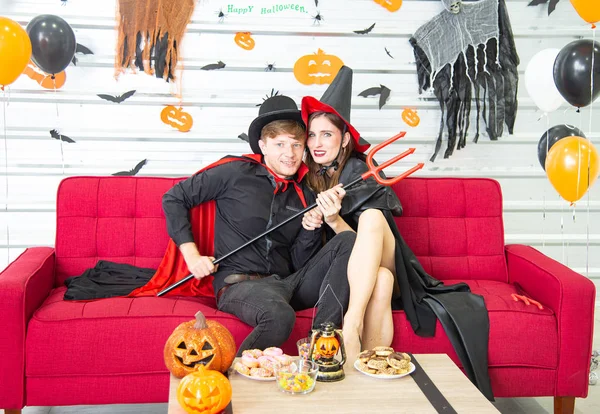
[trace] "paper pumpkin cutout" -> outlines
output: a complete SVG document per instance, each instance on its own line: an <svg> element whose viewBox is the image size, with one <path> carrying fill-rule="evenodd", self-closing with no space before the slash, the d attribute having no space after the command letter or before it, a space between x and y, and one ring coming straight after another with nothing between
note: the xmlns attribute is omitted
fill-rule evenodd
<svg viewBox="0 0 600 414"><path fill-rule="evenodd" d="M251 33L249 32L237 32L234 38L235 43L240 47L243 49L248 50L252 50L255 46L255 40L251 37Z"/></svg>
<svg viewBox="0 0 600 414"><path fill-rule="evenodd" d="M416 110L410 108L406 108L402 113L402 118L404 122L408 125L412 127L414 127L418 126L420 122L420 118Z"/></svg>
<svg viewBox="0 0 600 414"><path fill-rule="evenodd" d="M317 53L300 57L296 62L293 69L294 75L299 82L305 85L318 84L330 84L333 80L344 63L338 56L326 54L323 50L319 49Z"/></svg>
<svg viewBox="0 0 600 414"><path fill-rule="evenodd" d="M402 5L402 0L374 0L374 2L380 5L389 11L392 12L399 10Z"/></svg>
<svg viewBox="0 0 600 414"><path fill-rule="evenodd" d="M30 62L25 69L23 73L29 77L37 82L41 86L46 89L59 89L65 84L66 80L66 75L65 71L60 72L55 75L55 79L53 80L51 75L44 72L39 69L34 63Z"/></svg>
<svg viewBox="0 0 600 414"><path fill-rule="evenodd" d="M187 132L191 129L193 124L193 120L192 116L188 113L183 111L182 108L177 108L171 105L165 107L161 112L161 121L166 124L171 126L181 132Z"/></svg>

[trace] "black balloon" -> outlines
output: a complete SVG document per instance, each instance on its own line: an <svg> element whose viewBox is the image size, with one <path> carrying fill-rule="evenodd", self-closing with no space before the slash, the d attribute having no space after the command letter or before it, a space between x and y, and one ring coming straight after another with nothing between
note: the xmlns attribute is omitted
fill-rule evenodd
<svg viewBox="0 0 600 414"><path fill-rule="evenodd" d="M60 17L53 15L40 15L30 21L26 29L32 45L32 61L43 71L50 74L55 74L64 70L69 64L75 54L77 44L74 32L68 23Z"/></svg>
<svg viewBox="0 0 600 414"><path fill-rule="evenodd" d="M559 91L566 101L572 105L580 108L588 105L594 101L600 94L600 43L587 39L582 39L567 44L559 53L555 61L553 74L555 83ZM591 87L592 77L591 77L593 69L594 80L593 91ZM593 55L594 64L592 69L592 53Z"/></svg>
<svg viewBox="0 0 600 414"><path fill-rule="evenodd" d="M576 127L563 124L562 125L558 125L551 128L543 134L538 144L538 159L543 169L545 170L545 163L547 154L555 143L564 138L571 136L577 136L586 138L583 132Z"/></svg>

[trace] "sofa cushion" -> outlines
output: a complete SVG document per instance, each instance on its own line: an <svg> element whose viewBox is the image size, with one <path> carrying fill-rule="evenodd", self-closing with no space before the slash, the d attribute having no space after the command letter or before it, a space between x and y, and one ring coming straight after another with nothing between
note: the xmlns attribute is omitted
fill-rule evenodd
<svg viewBox="0 0 600 414"><path fill-rule="evenodd" d="M93 301L63 301L65 287L55 288L29 321L26 348L26 366L27 376L55 376L100 375L167 372L163 359L163 349L167 339L178 324L194 319L195 312L202 311L207 318L220 322L230 330L238 346L251 331L250 327L232 315L217 311L214 298L200 297L169 297L111 298ZM295 341L309 333L312 310L299 312L296 325L290 339L284 348L287 353L296 353Z"/></svg>
<svg viewBox="0 0 600 414"><path fill-rule="evenodd" d="M473 293L483 296L489 313L490 327L488 362L490 367L526 367L556 369L558 364L558 341L557 322L554 312L545 306L541 311L534 305L526 305L521 301L515 303L510 294L518 293L514 285L501 282L482 280L470 280L465 282L470 286ZM433 338L416 337L403 311L395 311L393 315L395 329L393 345L395 349L416 353L447 353L457 365L462 366L439 321L436 325L436 333ZM448 280L444 283L449 285L460 282L458 280Z"/></svg>
<svg viewBox="0 0 600 414"><path fill-rule="evenodd" d="M395 219L401 233L427 272L441 280L455 279L462 280L491 280L507 282L508 276L504 251L504 232L502 216L502 196L499 183L493 179L472 178L409 178L394 184L392 188L398 196L403 206L403 215Z"/></svg>

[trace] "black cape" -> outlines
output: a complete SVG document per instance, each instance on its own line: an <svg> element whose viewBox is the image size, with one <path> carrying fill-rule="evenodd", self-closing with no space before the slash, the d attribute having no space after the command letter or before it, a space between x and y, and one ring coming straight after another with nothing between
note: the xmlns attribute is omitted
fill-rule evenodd
<svg viewBox="0 0 600 414"><path fill-rule="evenodd" d="M395 259L397 285L392 300L392 307L396 310L403 309L416 335L430 337L435 335L436 319L439 319L461 362L468 377L488 399L493 400L488 370L489 317L482 296L471 293L467 284L463 283L447 286L427 273L400 234L393 217L402 215L402 206L397 196L391 188L379 184L373 178L369 178L348 189L342 203L341 215L352 228L357 229L360 214L367 209L377 209L382 211L396 240ZM363 154L355 154L346 164L338 182L345 184L350 182L368 170ZM328 228L328 236L333 235L332 231Z"/></svg>

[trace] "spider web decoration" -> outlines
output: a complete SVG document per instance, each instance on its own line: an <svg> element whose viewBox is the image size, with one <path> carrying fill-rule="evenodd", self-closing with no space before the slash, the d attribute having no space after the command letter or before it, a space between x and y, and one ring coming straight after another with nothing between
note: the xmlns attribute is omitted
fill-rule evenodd
<svg viewBox="0 0 600 414"><path fill-rule="evenodd" d="M442 113L439 133L434 152L430 160L434 161L440 149L445 130L448 136L448 144L443 158L449 158L455 149L465 148L469 126L473 92L477 109L475 142L479 141L480 117L484 121L487 134L492 141L503 135L505 122L512 135L517 111L518 67L519 59L515 46L505 0L481 0L477 2L462 2L458 12L443 11L417 30L410 41L414 49L420 93L431 87L439 102Z"/></svg>
<svg viewBox="0 0 600 414"><path fill-rule="evenodd" d="M118 35L115 62L116 78L128 68L141 70L149 74L153 74L168 81L175 79L174 73L178 60L178 49L194 10L196 1L192 0L118 0L117 6Z"/></svg>

